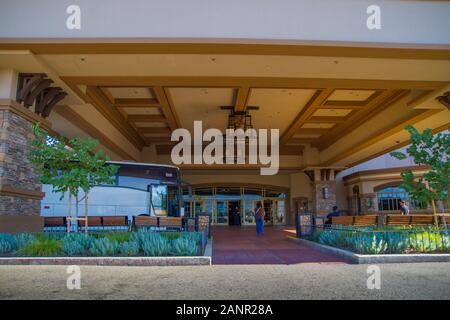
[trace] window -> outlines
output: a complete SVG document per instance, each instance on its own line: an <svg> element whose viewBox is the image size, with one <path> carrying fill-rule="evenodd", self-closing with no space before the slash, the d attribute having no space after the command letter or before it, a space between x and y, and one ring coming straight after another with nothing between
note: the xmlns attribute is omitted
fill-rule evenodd
<svg viewBox="0 0 450 320"><path fill-rule="evenodd" d="M404 200L410 209L419 209L423 207L419 202L412 199L409 195L403 188L397 187L389 187L381 189L377 192L378 202L378 209L381 211L400 211L400 201Z"/></svg>

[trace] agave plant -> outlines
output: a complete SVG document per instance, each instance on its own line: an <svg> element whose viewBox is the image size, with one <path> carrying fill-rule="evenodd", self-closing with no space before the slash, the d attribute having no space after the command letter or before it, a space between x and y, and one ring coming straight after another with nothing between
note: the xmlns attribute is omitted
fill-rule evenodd
<svg viewBox="0 0 450 320"><path fill-rule="evenodd" d="M16 248L18 249L22 247L30 244L36 241L36 237L34 235L26 233L21 233L15 235Z"/></svg>
<svg viewBox="0 0 450 320"><path fill-rule="evenodd" d="M386 241L381 237L374 234L373 235L369 234L364 234L354 238L353 245L353 249L357 252L363 254L382 254L386 253L388 249L388 245Z"/></svg>
<svg viewBox="0 0 450 320"><path fill-rule="evenodd" d="M197 255L198 251L199 251L198 246L196 241L188 238L179 238L173 242L172 250L173 250L174 255L179 256L192 256Z"/></svg>
<svg viewBox="0 0 450 320"><path fill-rule="evenodd" d="M72 233L67 235L63 238L62 247L62 254L68 256L77 256L86 254L89 250L91 246L95 239L95 238L89 235L82 234L80 233L76 234Z"/></svg>
<svg viewBox="0 0 450 320"><path fill-rule="evenodd" d="M92 243L90 248L89 251L93 256L114 256L119 250L119 246L117 241L111 241L106 238L98 238L100 239L95 239Z"/></svg>
<svg viewBox="0 0 450 320"><path fill-rule="evenodd" d="M2 240L0 240L0 255L4 255L12 252L13 251L13 247L11 242L6 241Z"/></svg>
<svg viewBox="0 0 450 320"><path fill-rule="evenodd" d="M139 254L139 245L137 242L133 241L128 241L130 242L124 242L120 243L119 247L119 251L121 255L128 256L135 256Z"/></svg>
<svg viewBox="0 0 450 320"><path fill-rule="evenodd" d="M144 238L142 242L142 249L143 251L146 256L167 256L169 253L171 248L169 240L163 237L156 233L148 233Z"/></svg>

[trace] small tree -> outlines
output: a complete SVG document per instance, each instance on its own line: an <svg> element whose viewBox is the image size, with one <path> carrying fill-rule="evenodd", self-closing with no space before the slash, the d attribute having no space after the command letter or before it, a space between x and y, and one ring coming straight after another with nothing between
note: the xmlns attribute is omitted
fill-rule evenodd
<svg viewBox="0 0 450 320"><path fill-rule="evenodd" d="M401 160L405 159L410 155L414 160L415 164L430 166L430 170L420 177L416 177L412 171L408 169L402 171L401 175L403 179L402 187L416 200L427 205L431 204L433 211L436 227L438 227L437 216L435 202L440 200L450 202L449 198L450 160L449 156L450 152L450 135L447 133L441 133L433 135L431 129L425 129L422 134L410 124L404 128L409 132L411 145L407 149L407 154L400 152L392 152L391 156Z"/></svg>
<svg viewBox="0 0 450 320"><path fill-rule="evenodd" d="M67 232L70 232L70 227L72 204L72 197L76 197L77 213L78 215L78 197L81 189L85 194L85 231L87 231L88 199L88 194L93 187L100 184L110 184L114 182L114 176L119 167L105 164L109 159L102 150L94 152L95 147L98 145L98 141L90 138L86 139L75 138L68 141L62 136L55 138L50 137L47 132L40 127L38 123L33 126L34 139L30 141L32 147L28 156L30 161L36 165L36 172L40 183L52 185L54 193L61 193L61 200L68 192Z"/></svg>

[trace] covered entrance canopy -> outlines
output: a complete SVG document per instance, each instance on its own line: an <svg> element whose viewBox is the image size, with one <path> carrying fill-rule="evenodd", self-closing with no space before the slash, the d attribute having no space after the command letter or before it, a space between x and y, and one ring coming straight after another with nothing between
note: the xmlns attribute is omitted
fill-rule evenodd
<svg viewBox="0 0 450 320"><path fill-rule="evenodd" d="M260 165L248 164L181 164L183 179L192 184L207 183L244 183L267 184L289 189L291 197L308 197L310 209L317 213L326 213L336 201L335 177L341 170L406 145L409 141L404 126L411 123L420 130L429 128L438 133L449 128L448 92L450 88L449 5L445 3L391 1L384 3L381 9L397 15L395 20L387 14L380 30L369 30L366 25L368 2L345 1L336 6L334 2L291 1L284 7L278 1L256 2L216 2L192 1L170 9L164 1L136 1L126 2L78 1L82 19L80 29L67 29L65 22L68 17L64 3L26 2L28 10L23 10L18 1L3 1L0 13L0 90L1 108L19 115L32 122L43 121L51 134L62 133L68 137L93 136L112 159L171 164L171 131L183 127L193 133L194 120L202 120L203 129L214 128L223 130L227 127L230 111L250 113L254 129L280 129L280 168L276 176L260 176ZM18 82L40 74L40 91L28 95L29 104L18 98ZM15 185L13 191L4 187L1 195L31 197L36 200L43 196L30 191L25 178L19 176L25 183ZM54 106L37 97L51 88L65 92ZM335 16L331 24L313 23L325 17ZM411 20L422 32L411 33ZM155 12L151 19L142 12ZM32 205L33 212L40 206Z"/></svg>

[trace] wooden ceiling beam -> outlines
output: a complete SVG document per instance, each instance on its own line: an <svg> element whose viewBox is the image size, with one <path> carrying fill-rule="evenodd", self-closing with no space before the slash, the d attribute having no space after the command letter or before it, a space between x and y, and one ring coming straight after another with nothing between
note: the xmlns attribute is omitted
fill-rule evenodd
<svg viewBox="0 0 450 320"><path fill-rule="evenodd" d="M438 113L442 111L437 109L414 109L411 115L403 116L400 120L396 121L388 128L381 128L375 131L366 139L362 143L358 143L348 148L344 151L335 156L324 163L326 166L330 165L334 165L336 162L349 157L356 153L368 148L379 142L396 134L400 132L404 129L406 125L413 125ZM395 148L400 148L400 145L396 144Z"/></svg>
<svg viewBox="0 0 450 320"><path fill-rule="evenodd" d="M294 133L297 134L323 134L329 132L329 130L332 128L300 128Z"/></svg>
<svg viewBox="0 0 450 320"><path fill-rule="evenodd" d="M318 138L298 138L294 137L293 139L292 137L286 145L287 146L295 145L308 144L313 143L318 141Z"/></svg>
<svg viewBox="0 0 450 320"><path fill-rule="evenodd" d="M62 117L70 122L83 131L91 137L99 140L100 144L107 148L119 156L126 160L133 160L138 161L138 159L126 151L118 144L113 140L111 139L95 126L88 122L81 116L71 108L65 105L57 105L59 106L53 110L57 113Z"/></svg>
<svg viewBox="0 0 450 320"><path fill-rule="evenodd" d="M307 123L341 123L346 121L347 119L346 117L342 117L324 116L313 116L311 117L304 122Z"/></svg>
<svg viewBox="0 0 450 320"><path fill-rule="evenodd" d="M141 122L165 122L167 121L165 117L161 115L151 115L145 114L140 115L132 114L134 115L129 115L127 116L127 120L134 123Z"/></svg>
<svg viewBox="0 0 450 320"><path fill-rule="evenodd" d="M138 132L142 134L170 134L171 132L170 128L164 127L137 127Z"/></svg>
<svg viewBox="0 0 450 320"><path fill-rule="evenodd" d="M166 119L170 129L174 130L181 127L180 122L176 114L174 105L168 89L161 86L157 86L153 88L153 89L158 100L161 106L162 111Z"/></svg>
<svg viewBox="0 0 450 320"><path fill-rule="evenodd" d="M95 86L88 86L86 90L86 96L90 104L92 104L113 126L131 142L138 150L142 150L145 145L145 141L143 139L138 133L133 126L131 126L117 109L113 107L109 100L99 88Z"/></svg>
<svg viewBox="0 0 450 320"><path fill-rule="evenodd" d="M237 111L244 111L247 109L247 105L250 97L251 91L252 90L248 87L241 87L237 89L235 100L234 110Z"/></svg>
<svg viewBox="0 0 450 320"><path fill-rule="evenodd" d="M335 128L329 133L321 137L319 142L313 146L316 147L321 151L329 147L359 126L363 125L366 120L388 108L391 105L408 94L410 90L386 90L370 101L368 105L364 109L357 112L350 116L348 122L342 124Z"/></svg>
<svg viewBox="0 0 450 320"><path fill-rule="evenodd" d="M161 136L157 137L144 137L147 144L147 145L152 144L158 143L159 144L173 144L175 143L171 141L171 137L169 136Z"/></svg>
<svg viewBox="0 0 450 320"><path fill-rule="evenodd" d="M358 79L312 78L272 77L247 77L197 76L70 76L61 78L63 81L77 84L113 87L202 87L224 87L233 88L240 87L263 88L276 88L285 89L289 88L308 89L335 88L343 89L374 90L403 89L408 89L435 90L444 87L449 82L441 81L388 80Z"/></svg>
<svg viewBox="0 0 450 320"><path fill-rule="evenodd" d="M114 106L123 108L130 107L160 107L160 105L157 99L151 98L117 98L115 99L114 100Z"/></svg>
<svg viewBox="0 0 450 320"><path fill-rule="evenodd" d="M283 145L287 143L295 134L298 130L308 118L310 118L317 108L325 102L329 95L333 92L333 88L327 88L329 89L317 90L314 94L289 126L287 130L283 134L281 138L281 144Z"/></svg>
<svg viewBox="0 0 450 320"><path fill-rule="evenodd" d="M294 145L290 146L280 146L279 149L279 154L282 155L292 155L299 156L303 155L304 147L303 145ZM174 146L174 144L167 144L161 145L163 144L158 144L156 145L157 153L160 154L170 154L172 149ZM270 146L267 147L270 149Z"/></svg>

